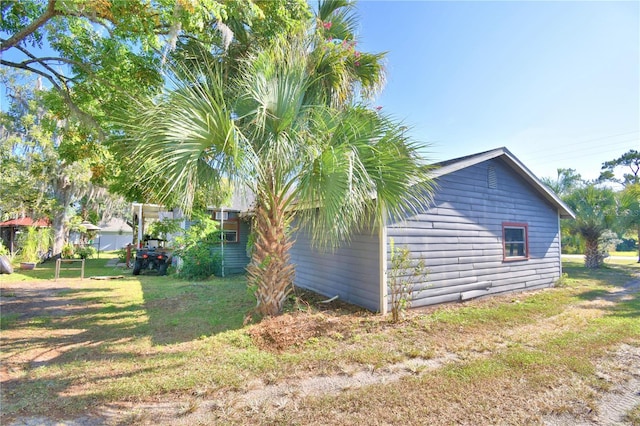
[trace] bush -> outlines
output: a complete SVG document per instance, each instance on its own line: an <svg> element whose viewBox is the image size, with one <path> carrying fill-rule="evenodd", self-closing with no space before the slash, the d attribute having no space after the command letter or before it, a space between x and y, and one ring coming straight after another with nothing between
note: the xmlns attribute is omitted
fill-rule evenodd
<svg viewBox="0 0 640 426"><path fill-rule="evenodd" d="M619 243L622 242L615 233L609 230L605 230L602 234L598 242L599 248L607 257L609 252L614 250Z"/></svg>
<svg viewBox="0 0 640 426"><path fill-rule="evenodd" d="M9 254L9 252L7 248L4 245L2 241L0 241L0 256L7 255Z"/></svg>
<svg viewBox="0 0 640 426"><path fill-rule="evenodd" d="M38 228L33 226L29 226L22 230L18 237L18 245L20 248L20 257L22 262L36 263L45 258L50 247L51 239L51 232L50 228Z"/></svg>
<svg viewBox="0 0 640 426"><path fill-rule="evenodd" d="M91 258L96 255L97 251L94 247L90 246L84 246L86 247L81 247L77 248L76 253L81 259L84 259Z"/></svg>
<svg viewBox="0 0 640 426"><path fill-rule="evenodd" d="M182 261L181 267L178 275L183 278L200 280L205 279L221 271L221 257L219 253L213 251L216 249L209 244L202 243L193 245L186 249L180 251L179 255Z"/></svg>
<svg viewBox="0 0 640 426"><path fill-rule="evenodd" d="M200 214L194 213L195 219L183 237L176 238L176 242L182 247L173 252L183 261L179 267L178 275L183 278L190 279L205 279L212 275L221 271L221 257L218 251L221 235L218 228L218 224L205 214Z"/></svg>
<svg viewBox="0 0 640 426"><path fill-rule="evenodd" d="M396 248L393 238L391 241L390 259L391 267L387 270L388 278L388 289L389 299L391 306L392 322L399 322L405 311L409 309L414 296L416 286L425 286L428 275L428 271L425 265L424 259L412 259L410 250L405 247L401 248Z"/></svg>
<svg viewBox="0 0 640 426"><path fill-rule="evenodd" d="M75 250L74 246L70 243L66 242L62 248L62 254L61 252L62 258L70 259L73 258L74 254L75 254Z"/></svg>
<svg viewBox="0 0 640 426"><path fill-rule="evenodd" d="M116 253L118 260L119 263L125 263L127 260L127 249L126 247L117 250ZM132 250L131 258L135 257L135 250Z"/></svg>

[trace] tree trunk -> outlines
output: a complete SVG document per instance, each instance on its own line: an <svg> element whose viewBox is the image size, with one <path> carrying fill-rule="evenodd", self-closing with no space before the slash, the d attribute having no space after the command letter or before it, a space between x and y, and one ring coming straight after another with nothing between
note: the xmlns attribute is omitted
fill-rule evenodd
<svg viewBox="0 0 640 426"><path fill-rule="evenodd" d="M55 257L61 254L64 244L66 240L66 229L65 224L68 220L66 212L66 209L57 212L52 222L53 240L52 255Z"/></svg>
<svg viewBox="0 0 640 426"><path fill-rule="evenodd" d="M638 244L637 242L638 248L638 263L640 263L640 225L638 225L637 230Z"/></svg>
<svg viewBox="0 0 640 426"><path fill-rule="evenodd" d="M264 316L272 316L281 314L284 302L293 289L294 268L290 261L290 255L289 251L293 244L287 234L288 222L285 212L277 198L268 205L259 201L256 209L254 221L255 244L251 262L247 267L248 283L251 288L255 288L255 293L257 300L257 312Z"/></svg>
<svg viewBox="0 0 640 426"><path fill-rule="evenodd" d="M55 215L52 222L53 239L52 256L57 258L61 253L66 240L67 229L66 226L69 220L69 206L71 202L72 194L72 188L59 179L55 181L56 188L55 197L58 205L55 210Z"/></svg>
<svg viewBox="0 0 640 426"><path fill-rule="evenodd" d="M585 242L585 267L593 269L601 267L602 260L601 256L598 250L598 240L588 239Z"/></svg>

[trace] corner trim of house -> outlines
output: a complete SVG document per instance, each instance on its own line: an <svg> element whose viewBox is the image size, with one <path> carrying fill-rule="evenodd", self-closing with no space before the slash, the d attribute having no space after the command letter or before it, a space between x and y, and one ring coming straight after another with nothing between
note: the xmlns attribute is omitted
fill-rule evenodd
<svg viewBox="0 0 640 426"><path fill-rule="evenodd" d="M559 279L562 278L563 271L562 258L562 243L561 222L561 215L559 209L557 214L558 234L558 250L559 272Z"/></svg>
<svg viewBox="0 0 640 426"><path fill-rule="evenodd" d="M386 209L382 208L382 219L380 223L378 236L379 240L379 311L382 315L386 315L388 310L388 297L387 274L387 216Z"/></svg>

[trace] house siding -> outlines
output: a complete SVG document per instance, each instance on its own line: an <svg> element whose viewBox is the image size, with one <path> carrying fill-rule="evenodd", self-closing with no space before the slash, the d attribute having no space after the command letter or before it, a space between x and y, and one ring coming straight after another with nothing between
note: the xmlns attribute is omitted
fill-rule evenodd
<svg viewBox="0 0 640 426"><path fill-rule="evenodd" d="M97 246L99 243L99 249L102 251L116 250L121 249L132 243L133 239L133 235L132 231L123 233L113 232L100 232L100 235L96 242Z"/></svg>
<svg viewBox="0 0 640 426"><path fill-rule="evenodd" d="M551 286L561 276L560 247L557 209L545 200L526 182L500 159L496 158L444 175L438 179L438 187L432 204L424 212L389 225L387 231L387 248L392 238L396 247L408 247L414 259L423 259L429 271L428 282L417 284L412 306L416 307L517 290L531 289ZM505 221L528 224L528 242L529 256L528 260L504 261L502 245L502 225ZM489 188L489 165L495 169L495 188Z"/></svg>
<svg viewBox="0 0 640 426"><path fill-rule="evenodd" d="M309 234L303 230L295 234L296 241L291 250L291 259L296 268L295 285L304 288L317 292L328 297L339 296L340 300L359 305L373 311L379 311L379 262L378 231L364 231L351 236L351 241L333 252L321 252L312 248Z"/></svg>
<svg viewBox="0 0 640 426"><path fill-rule="evenodd" d="M239 224L239 242L227 243L224 246L224 271L225 275L232 274L243 273L250 259L247 255L247 245L249 238L250 230L250 226L247 221L240 219ZM238 217L238 212L229 212L229 219L234 219ZM222 251L218 248L214 248L211 253L219 253Z"/></svg>

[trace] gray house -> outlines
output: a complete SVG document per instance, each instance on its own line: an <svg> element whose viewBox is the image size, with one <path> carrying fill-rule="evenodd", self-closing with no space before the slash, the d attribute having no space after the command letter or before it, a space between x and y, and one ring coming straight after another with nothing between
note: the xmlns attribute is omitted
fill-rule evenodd
<svg viewBox="0 0 640 426"><path fill-rule="evenodd" d="M380 229L370 229L352 236L350 243L330 253L318 253L311 248L308 233L298 232L291 259L296 265L296 285L331 297L337 295L344 300L384 314L389 308L387 273L391 240L398 247L407 247L414 258L424 260L429 271L426 282L418 285L422 290L414 293L412 306L417 307L507 292L553 286L561 275L560 218L573 218L574 214L560 198L544 185L505 147L440 163L434 173L437 184L434 200L416 215L396 220L387 219L386 225Z"/></svg>
<svg viewBox="0 0 640 426"><path fill-rule="evenodd" d="M103 251L108 250L117 250L125 247L133 242L133 229L123 218L113 218L106 222L101 222L97 225L100 229L97 243L99 250Z"/></svg>

